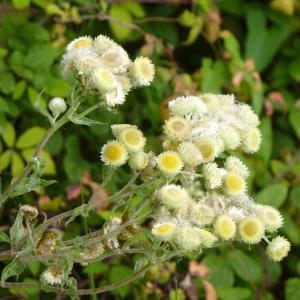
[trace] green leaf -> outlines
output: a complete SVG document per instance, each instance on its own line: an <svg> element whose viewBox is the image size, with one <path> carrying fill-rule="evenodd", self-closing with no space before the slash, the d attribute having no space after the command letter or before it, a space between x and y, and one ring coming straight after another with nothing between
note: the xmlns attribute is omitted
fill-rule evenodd
<svg viewBox="0 0 300 300"><path fill-rule="evenodd" d="M26 8L30 6L30 0L12 0L13 6L18 9L22 9Z"/></svg>
<svg viewBox="0 0 300 300"><path fill-rule="evenodd" d="M292 111L289 116L289 120L292 126L295 131L298 138L300 138L300 111L298 110L292 110Z"/></svg>
<svg viewBox="0 0 300 300"><path fill-rule="evenodd" d="M291 278L287 280L285 284L285 299L288 300L299 300L300 298L300 288L299 290L300 282L300 278Z"/></svg>
<svg viewBox="0 0 300 300"><path fill-rule="evenodd" d="M23 96L21 95L23 95L26 88L26 82L23 80L22 80L18 82L15 87L13 93L12 98L13 100L17 100Z"/></svg>
<svg viewBox="0 0 300 300"><path fill-rule="evenodd" d="M70 89L70 85L65 81L59 78L51 78L46 89L46 91L50 96L55 97L66 97L69 93Z"/></svg>
<svg viewBox="0 0 300 300"><path fill-rule="evenodd" d="M23 149L35 146L39 143L45 134L46 133L46 129L41 127L32 127L28 129L18 138L16 145L17 148L22 149Z"/></svg>
<svg viewBox="0 0 300 300"><path fill-rule="evenodd" d="M209 272L207 278L216 288L223 287L229 287L233 285L234 281L234 275L230 268L227 266L225 260L220 257L222 256L212 255L206 255L202 262L209 268ZM222 272L219 271L222 270Z"/></svg>
<svg viewBox="0 0 300 300"><path fill-rule="evenodd" d="M0 91L7 95L13 92L15 85L15 80L13 74L9 72L0 72Z"/></svg>
<svg viewBox="0 0 300 300"><path fill-rule="evenodd" d="M183 26L188 27L192 27L194 25L196 18L196 16L190 11L186 9L185 9L178 18L178 22Z"/></svg>
<svg viewBox="0 0 300 300"><path fill-rule="evenodd" d="M230 251L227 255L227 262L229 263L231 267L240 278L246 281L253 282L260 282L262 278L262 271L259 265L249 256L245 254L240 250L232 250L234 251Z"/></svg>
<svg viewBox="0 0 300 300"><path fill-rule="evenodd" d="M19 242L25 235L25 231L26 232L24 225L23 227L23 217L21 211L19 210L14 222L13 226L10 229L9 233L10 235L10 239L15 243Z"/></svg>
<svg viewBox="0 0 300 300"><path fill-rule="evenodd" d="M246 57L254 59L258 71L261 71L265 69L271 61L273 57L290 33L290 27L289 23L286 18L277 16L272 25L267 24L267 21L265 13L261 6L249 5L246 10L246 20L247 24L248 32L246 43Z"/></svg>
<svg viewBox="0 0 300 300"><path fill-rule="evenodd" d="M34 88L30 87L28 87L28 96L30 101L32 105L32 106L36 107L37 100L38 102L39 108L44 109L48 108L47 107L47 103L45 99L43 98L41 94L37 92Z"/></svg>
<svg viewBox="0 0 300 300"><path fill-rule="evenodd" d="M35 275L35 276L39 274L39 271L41 267L41 263L39 261L36 261L29 263L27 266L33 275Z"/></svg>
<svg viewBox="0 0 300 300"><path fill-rule="evenodd" d="M0 231L0 242L10 243L11 241L8 235L2 231Z"/></svg>
<svg viewBox="0 0 300 300"><path fill-rule="evenodd" d="M119 4L112 4L110 7L109 12L109 16L115 19L119 20L120 21L109 20L109 25L114 35L118 40L123 41L127 39L130 36L132 29L125 25L119 23L121 22L132 23L132 17L129 11L123 6Z"/></svg>
<svg viewBox="0 0 300 300"><path fill-rule="evenodd" d="M4 130L2 134L3 140L7 147L12 148L14 146L15 142L16 134L13 124L12 124L8 122L5 125Z"/></svg>
<svg viewBox="0 0 300 300"><path fill-rule="evenodd" d="M260 203L261 204L270 205L276 208L278 208L285 202L287 195L288 191L288 187L286 185L282 184L276 184L267 186L262 190L256 194L256 202Z"/></svg>
<svg viewBox="0 0 300 300"><path fill-rule="evenodd" d="M203 94L204 93L220 93L221 90L222 80L224 76L224 64L220 61L218 60L214 62L209 58L205 58L202 62L202 70L201 68L202 76L202 80L201 85Z"/></svg>
<svg viewBox="0 0 300 300"><path fill-rule="evenodd" d="M300 209L300 185L298 185L294 186L291 190L289 200L290 198L290 200L293 204L294 205L299 209Z"/></svg>
<svg viewBox="0 0 300 300"><path fill-rule="evenodd" d="M249 289L245 288L232 288L228 287L224 288L224 287L222 288L218 288L217 291L219 297L223 300L240 300L249 299L249 298L251 295L251 293Z"/></svg>
<svg viewBox="0 0 300 300"><path fill-rule="evenodd" d="M94 126L95 125L103 125L104 123L94 120L90 119L86 117L82 117L80 118L77 114L73 114L69 119L70 119L70 121L78 125Z"/></svg>
<svg viewBox="0 0 300 300"><path fill-rule="evenodd" d="M117 266L113 266L110 270L109 276L111 283L124 279L132 274L132 270L129 268L125 266L121 265L115 265ZM123 298L129 294L131 289L131 287L130 285L126 285L119 288L113 290L112 293L119 296Z"/></svg>
<svg viewBox="0 0 300 300"><path fill-rule="evenodd" d="M25 267L25 266L20 263L17 259L16 257L13 261L12 261L3 269L1 279L1 284L3 284L9 277L13 276L17 276L21 274L24 271Z"/></svg>
<svg viewBox="0 0 300 300"><path fill-rule="evenodd" d="M287 237L291 242L291 243L295 245L299 245L300 243L300 232L299 228L293 220L289 214L283 213L284 221L283 225L282 230Z"/></svg>
<svg viewBox="0 0 300 300"><path fill-rule="evenodd" d="M272 152L273 142L272 129L272 125L271 118L267 117L264 117L261 121L260 128L262 136L262 143L260 148L258 152L257 151L257 155L261 158L266 162L268 162L271 156Z"/></svg>
<svg viewBox="0 0 300 300"><path fill-rule="evenodd" d="M295 58L297 59L294 59L291 63L289 67L289 72L292 78L296 81L300 82L300 60L299 58Z"/></svg>
<svg viewBox="0 0 300 300"><path fill-rule="evenodd" d="M8 167L11 161L12 153L12 151L10 150L6 150L5 152L1 154L0 159L0 172Z"/></svg>
<svg viewBox="0 0 300 300"><path fill-rule="evenodd" d="M11 168L11 175L14 177L18 176L21 172L24 169L25 165L21 157L17 153L13 153L12 155Z"/></svg>

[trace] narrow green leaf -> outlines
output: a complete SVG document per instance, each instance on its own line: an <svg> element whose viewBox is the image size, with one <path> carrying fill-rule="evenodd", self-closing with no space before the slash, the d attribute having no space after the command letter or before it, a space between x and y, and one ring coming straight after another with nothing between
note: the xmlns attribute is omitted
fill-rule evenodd
<svg viewBox="0 0 300 300"><path fill-rule="evenodd" d="M288 190L287 186L283 184L276 184L267 186L262 190L256 194L256 202L263 204L270 205L274 207L279 208L285 201L287 196Z"/></svg>

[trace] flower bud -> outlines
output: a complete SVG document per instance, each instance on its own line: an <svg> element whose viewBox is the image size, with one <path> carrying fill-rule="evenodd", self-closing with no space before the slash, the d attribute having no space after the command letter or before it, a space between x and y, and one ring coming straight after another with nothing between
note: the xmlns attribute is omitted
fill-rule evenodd
<svg viewBox="0 0 300 300"><path fill-rule="evenodd" d="M56 97L52 99L51 100L49 103L49 108L51 112L55 115L58 115L66 111L67 107L65 102L64 99L63 99L59 97Z"/></svg>
<svg viewBox="0 0 300 300"><path fill-rule="evenodd" d="M29 205L24 205L20 207L22 214L26 219L32 220L35 219L38 215L38 211L36 207Z"/></svg>

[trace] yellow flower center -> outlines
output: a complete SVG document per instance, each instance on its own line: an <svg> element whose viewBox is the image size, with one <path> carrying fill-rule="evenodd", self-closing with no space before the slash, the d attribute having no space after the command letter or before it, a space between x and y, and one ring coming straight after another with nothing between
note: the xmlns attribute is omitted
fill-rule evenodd
<svg viewBox="0 0 300 300"><path fill-rule="evenodd" d="M176 170L178 167L180 163L179 159L174 155L169 155L171 154L167 155L166 155L161 158L161 164L166 168L172 170Z"/></svg>
<svg viewBox="0 0 300 300"><path fill-rule="evenodd" d="M230 190L228 191L234 192L238 192L242 189L243 183L242 179L238 176L234 174L231 174L227 176L225 181L226 187Z"/></svg>
<svg viewBox="0 0 300 300"><path fill-rule="evenodd" d="M245 235L249 236L247 237L252 237L256 235L257 234L259 229L257 223L255 221L249 220L244 226L243 230Z"/></svg>
<svg viewBox="0 0 300 300"><path fill-rule="evenodd" d="M111 144L113 145L109 145L105 151L105 153L104 153L107 159L107 160L112 161L118 161L121 157L124 151L121 146L116 144Z"/></svg>
<svg viewBox="0 0 300 300"><path fill-rule="evenodd" d="M171 224L165 224L160 226L157 228L157 232L160 236L161 235L168 233L172 231L173 227Z"/></svg>
<svg viewBox="0 0 300 300"><path fill-rule="evenodd" d="M126 129L123 136L124 140L125 143L131 145L136 145L140 143L142 137L141 133L137 130L133 129Z"/></svg>
<svg viewBox="0 0 300 300"><path fill-rule="evenodd" d="M88 39L82 39L77 41L73 44L73 48L88 47L90 47L92 43L92 41Z"/></svg>
<svg viewBox="0 0 300 300"><path fill-rule="evenodd" d="M202 155L204 160L209 160L213 155L214 150L212 146L208 144L199 144L198 147Z"/></svg>

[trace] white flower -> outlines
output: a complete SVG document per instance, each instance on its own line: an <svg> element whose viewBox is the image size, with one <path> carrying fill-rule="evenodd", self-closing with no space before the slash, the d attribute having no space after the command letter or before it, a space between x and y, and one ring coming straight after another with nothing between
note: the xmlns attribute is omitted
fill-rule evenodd
<svg viewBox="0 0 300 300"><path fill-rule="evenodd" d="M260 242L264 234L264 225L262 221L258 218L254 216L249 216L242 220L239 225L239 233L240 237L245 243L252 244L256 244Z"/></svg>
<svg viewBox="0 0 300 300"><path fill-rule="evenodd" d="M148 86L152 82L154 78L155 70L154 66L149 58L145 57L137 57L134 61L130 67L130 75L132 76L133 82L136 86Z"/></svg>
<svg viewBox="0 0 300 300"><path fill-rule="evenodd" d="M207 112L207 108L206 107L200 98L196 96L186 96L182 97L179 97L169 102L169 110L172 115L184 117L189 115L196 116L200 116Z"/></svg>
<svg viewBox="0 0 300 300"><path fill-rule="evenodd" d="M225 192L229 195L234 196L239 195L245 192L246 190L246 182L244 178L236 173L229 172L224 176L223 181L224 181L223 184Z"/></svg>
<svg viewBox="0 0 300 300"><path fill-rule="evenodd" d="M241 143L241 135L239 130L234 127L230 125L228 125L221 129L220 135L223 141L224 145L225 148L229 150L233 150L239 147Z"/></svg>
<svg viewBox="0 0 300 300"><path fill-rule="evenodd" d="M242 137L242 149L247 153L253 153L258 151L260 147L261 143L262 140L260 131L258 128L254 127L243 132Z"/></svg>
<svg viewBox="0 0 300 300"><path fill-rule="evenodd" d="M202 240L201 235L200 229L196 227L188 225L180 225L177 230L175 238L176 239L176 243L182 250L187 251L195 250L199 248L200 248Z"/></svg>
<svg viewBox="0 0 300 300"><path fill-rule="evenodd" d="M198 229L199 234L201 239L201 242L202 246L207 247L212 247L213 245L218 239L214 234L209 231L205 229Z"/></svg>
<svg viewBox="0 0 300 300"><path fill-rule="evenodd" d="M190 219L200 225L208 225L212 223L215 217L215 214L213 208L203 203L198 203L192 202L191 205L189 215Z"/></svg>
<svg viewBox="0 0 300 300"><path fill-rule="evenodd" d="M288 253L290 250L291 246L289 242L286 238L279 236L278 236L271 241L267 247L267 254L272 260L277 262L281 261L284 257L286 257Z"/></svg>
<svg viewBox="0 0 300 300"><path fill-rule="evenodd" d="M64 272L62 267L54 266L56 267L50 267L45 270L42 274L41 276L41 280L47 284L54 285L61 285L63 281Z"/></svg>
<svg viewBox="0 0 300 300"><path fill-rule="evenodd" d="M181 158L185 164L190 166L194 167L198 165L202 162L202 155L198 148L196 147L194 143L187 141L180 143L179 147L178 148L179 156L180 154Z"/></svg>
<svg viewBox="0 0 300 300"><path fill-rule="evenodd" d="M218 168L218 165L214 162L206 164L203 167L203 176L204 176L207 188L212 189L214 189L219 187L222 185L222 181L224 174L224 170L223 170L220 168Z"/></svg>
<svg viewBox="0 0 300 300"><path fill-rule="evenodd" d="M129 152L137 152L142 151L145 145L146 141L145 137L144 137L142 131L134 127L130 127L122 130L119 135L119 139L126 147Z"/></svg>
<svg viewBox="0 0 300 300"><path fill-rule="evenodd" d="M87 36L85 36L77 38L70 42L67 46L67 51L75 50L81 48L87 48L91 47L93 42L92 38Z"/></svg>
<svg viewBox="0 0 300 300"><path fill-rule="evenodd" d="M226 160L224 166L227 171L230 172L234 173L244 178L247 178L249 175L249 171L247 166L238 158L233 156L229 156Z"/></svg>
<svg viewBox="0 0 300 300"><path fill-rule="evenodd" d="M101 153L101 158L104 163L111 166L116 167L120 166L126 163L126 162L128 158L128 153L125 146L121 143L117 141L108 141L103 147Z"/></svg>
<svg viewBox="0 0 300 300"><path fill-rule="evenodd" d="M188 206L189 196L185 189L178 185L172 184L168 184L170 185L165 185L158 191L157 196L163 205L165 205L170 208L180 208Z"/></svg>
<svg viewBox="0 0 300 300"><path fill-rule="evenodd" d="M125 94L123 90L121 85L118 83L115 89L110 92L108 92L104 95L104 99L107 105L113 107L116 105L119 105L124 103L126 99L125 98Z"/></svg>
<svg viewBox="0 0 300 300"><path fill-rule="evenodd" d="M99 89L99 91L104 93L106 92L110 92L116 89L117 85L117 82L115 77L112 72L107 69L102 68L98 68L93 71L92 76L93 83L94 83L97 89Z"/></svg>
<svg viewBox="0 0 300 300"><path fill-rule="evenodd" d="M265 205L257 205L257 212L258 214L261 218L264 223L266 231L273 232L280 228L282 226L283 222L283 218L280 213L277 209L271 206Z"/></svg>
<svg viewBox="0 0 300 300"><path fill-rule="evenodd" d="M102 55L101 56L99 60L100 64L109 69L114 73L124 73L129 66L130 62L130 60L126 51L122 48L118 46L119 47L115 47L112 49L108 50Z"/></svg>
<svg viewBox="0 0 300 300"><path fill-rule="evenodd" d="M171 240L174 236L177 226L176 222L171 220L172 221L162 221L157 223L153 225L152 232L157 238L163 240L163 241L167 241Z"/></svg>
<svg viewBox="0 0 300 300"><path fill-rule="evenodd" d="M160 170L167 176L174 176L178 174L181 170L183 167L183 163L178 153L173 151L165 151L160 154L157 158L157 164Z"/></svg>
<svg viewBox="0 0 300 300"><path fill-rule="evenodd" d="M118 47L118 43L117 45L113 40L106 36L102 35L98 35L94 40L93 42L93 46L96 52L100 55L104 54L107 51Z"/></svg>
<svg viewBox="0 0 300 300"><path fill-rule="evenodd" d="M220 215L216 220L214 224L214 230L217 235L218 236L222 239L224 240L228 240L232 239L235 235L236 231L236 225L232 218L230 216L226 215Z"/></svg>
<svg viewBox="0 0 300 300"><path fill-rule="evenodd" d="M176 117L176 116L168 119L165 123L164 127L164 131L167 137L172 140L183 140L187 138L191 130L189 122L185 119L181 117Z"/></svg>
<svg viewBox="0 0 300 300"><path fill-rule="evenodd" d="M144 169L147 165L149 160L149 156L147 153L141 152L130 153L129 163L130 167L134 170L140 170Z"/></svg>

